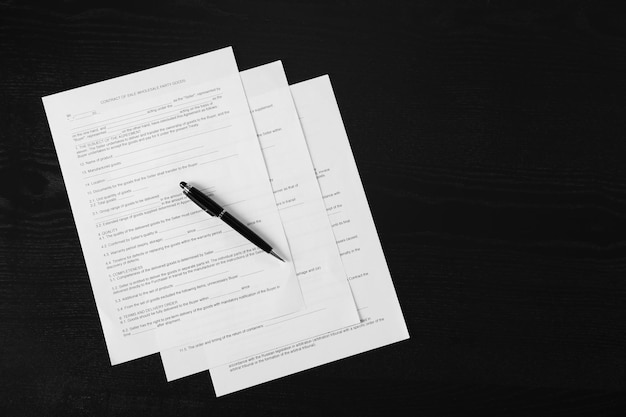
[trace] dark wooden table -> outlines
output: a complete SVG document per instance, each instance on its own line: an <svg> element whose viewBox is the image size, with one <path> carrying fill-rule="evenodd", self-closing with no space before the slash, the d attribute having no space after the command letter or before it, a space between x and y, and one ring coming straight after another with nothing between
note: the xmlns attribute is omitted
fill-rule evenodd
<svg viewBox="0 0 626 417"><path fill-rule="evenodd" d="M55 4L0 0L0 416L302 415L365 415L414 410L421 415L466 415L473 411L497 415L606 415L625 411L626 357L626 12L593 1L509 3L493 1L334 2L333 6L314 2L196 1L144 2L110 1L95 2L66 1ZM111 367L63 181L40 97L227 46L232 44L241 70L282 58L290 83L330 73L354 152L411 335L410 340L216 399L207 372L167 384L158 355Z"/></svg>

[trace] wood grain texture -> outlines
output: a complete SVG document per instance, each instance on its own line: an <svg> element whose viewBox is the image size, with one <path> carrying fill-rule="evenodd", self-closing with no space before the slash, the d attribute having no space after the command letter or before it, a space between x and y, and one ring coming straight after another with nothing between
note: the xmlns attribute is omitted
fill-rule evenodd
<svg viewBox="0 0 626 417"><path fill-rule="evenodd" d="M626 12L600 2L405 1L374 4L352 1L330 3L178 0L169 3L108 1L47 3L0 0L0 415L75 415L348 415L413 411L425 415L467 415L469 411L498 415L611 415L626 411L623 392L626 382ZM291 83L329 72L411 335L411 340L298 374L216 400L207 372L167 384L157 355L114 367L110 365L68 200L40 97L212 50L232 44L241 70L281 58Z"/></svg>

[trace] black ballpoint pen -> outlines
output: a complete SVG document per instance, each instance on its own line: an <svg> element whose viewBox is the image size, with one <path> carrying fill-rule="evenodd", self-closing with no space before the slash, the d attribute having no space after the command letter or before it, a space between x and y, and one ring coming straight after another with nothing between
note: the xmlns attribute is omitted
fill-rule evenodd
<svg viewBox="0 0 626 417"><path fill-rule="evenodd" d="M285 261L276 254L270 245L245 225L234 217L213 200L195 188L190 186L185 182L180 182L180 186L183 190L184 194L204 211L214 217L216 216L256 246L285 263Z"/></svg>

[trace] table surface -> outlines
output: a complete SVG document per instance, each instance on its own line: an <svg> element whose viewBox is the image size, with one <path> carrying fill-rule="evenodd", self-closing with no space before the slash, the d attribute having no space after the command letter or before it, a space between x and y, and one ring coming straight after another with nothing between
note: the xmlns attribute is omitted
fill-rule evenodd
<svg viewBox="0 0 626 417"><path fill-rule="evenodd" d="M332 2L209 2L180 0L168 3L109 1L89 2L0 2L0 415L240 415L363 414L413 410L425 415L467 415L468 411L505 415L604 415L625 410L626 313L626 12L590 1L507 3L483 1ZM167 384L158 355L111 367L56 154L40 97L217 49L232 44L241 70L282 59L290 84L329 73L412 339L216 399L207 372Z"/></svg>

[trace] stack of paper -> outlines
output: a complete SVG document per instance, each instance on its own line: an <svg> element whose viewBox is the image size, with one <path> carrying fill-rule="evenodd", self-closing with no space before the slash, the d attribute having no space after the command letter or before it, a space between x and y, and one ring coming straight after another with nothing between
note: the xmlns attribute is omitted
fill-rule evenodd
<svg viewBox="0 0 626 417"><path fill-rule="evenodd" d="M110 356L113 365L160 352L168 381L209 369L218 396L408 338L407 331L328 76L324 76L289 86L280 61L239 73L231 47L42 98L62 170ZM186 181L205 192L272 245L288 261L284 264L263 252L218 219L207 215L181 193L179 182Z"/></svg>

